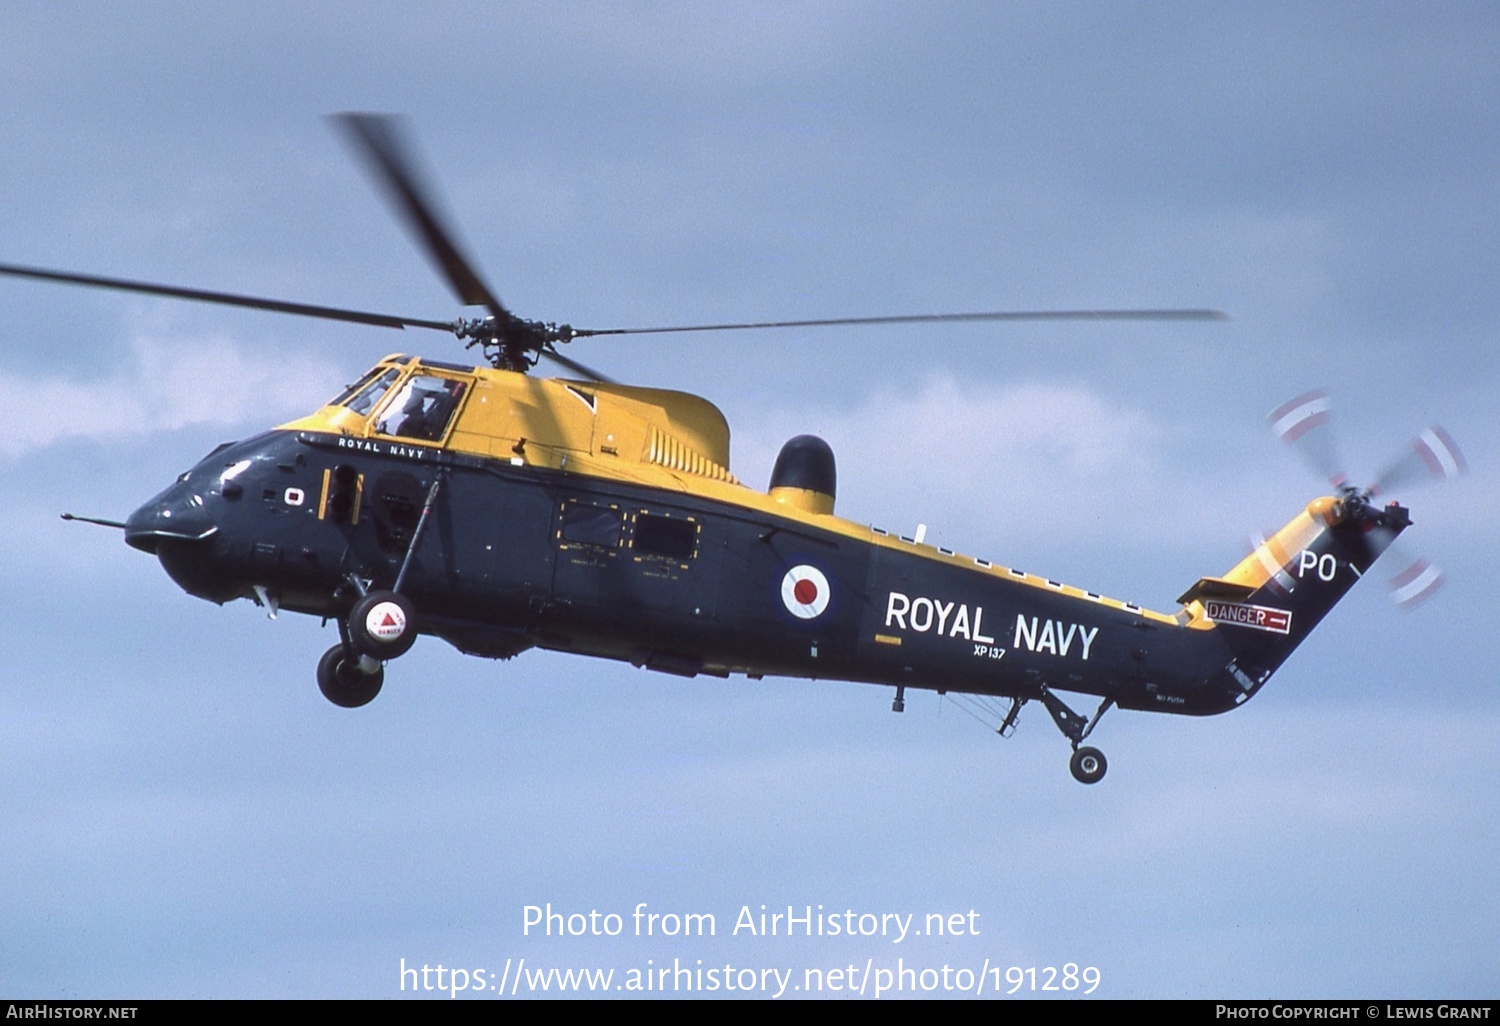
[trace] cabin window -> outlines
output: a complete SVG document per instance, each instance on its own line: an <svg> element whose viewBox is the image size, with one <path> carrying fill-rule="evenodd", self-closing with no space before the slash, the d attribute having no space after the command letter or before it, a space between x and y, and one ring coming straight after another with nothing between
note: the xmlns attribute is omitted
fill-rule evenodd
<svg viewBox="0 0 1500 1026"><path fill-rule="evenodd" d="M642 513L636 517L633 541L633 547L638 555L653 555L681 561L691 560L695 553L698 524L693 520Z"/></svg>
<svg viewBox="0 0 1500 1026"><path fill-rule="evenodd" d="M559 539L564 545L608 549L614 549L619 546L623 527L623 515L617 507L604 507L569 501L562 509Z"/></svg>
<svg viewBox="0 0 1500 1026"><path fill-rule="evenodd" d="M348 409L362 416L368 414L378 403L401 374L398 369L393 368L388 370L377 379L371 380L364 384L347 404Z"/></svg>
<svg viewBox="0 0 1500 1026"><path fill-rule="evenodd" d="M465 390L465 381L418 374L409 379L387 405L381 419L376 424L377 433L392 436L427 441L440 441L445 434Z"/></svg>

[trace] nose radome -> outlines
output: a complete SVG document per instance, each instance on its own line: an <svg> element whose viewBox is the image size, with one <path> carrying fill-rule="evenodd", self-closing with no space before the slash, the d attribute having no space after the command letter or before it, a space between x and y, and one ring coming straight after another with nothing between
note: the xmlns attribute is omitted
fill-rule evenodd
<svg viewBox="0 0 1500 1026"><path fill-rule="evenodd" d="M179 482L133 512L126 520L125 539L128 545L155 555L160 539L172 539L192 541L205 539L217 532L217 526L205 508L202 498L184 482Z"/></svg>

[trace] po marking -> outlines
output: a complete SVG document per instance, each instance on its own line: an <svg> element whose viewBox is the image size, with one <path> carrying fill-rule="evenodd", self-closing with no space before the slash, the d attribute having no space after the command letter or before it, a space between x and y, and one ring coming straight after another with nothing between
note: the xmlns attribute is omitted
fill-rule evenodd
<svg viewBox="0 0 1500 1026"><path fill-rule="evenodd" d="M1297 578L1303 579L1309 570L1315 571L1317 577L1324 582L1330 582L1334 580L1338 569L1338 562L1335 556L1331 554L1319 554L1310 550L1303 550L1299 553L1297 567Z"/></svg>

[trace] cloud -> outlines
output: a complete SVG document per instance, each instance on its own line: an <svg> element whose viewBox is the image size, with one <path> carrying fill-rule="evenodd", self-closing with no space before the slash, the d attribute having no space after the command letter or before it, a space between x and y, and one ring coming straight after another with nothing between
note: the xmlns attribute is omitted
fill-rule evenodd
<svg viewBox="0 0 1500 1026"><path fill-rule="evenodd" d="M1225 462L1188 467L1175 449L1169 426L1142 410L1083 385L1052 382L1022 383L999 388L970 388L940 375L905 391L879 390L852 410L773 411L736 436L736 473L753 487L764 487L778 448L791 435L811 431L831 442L839 461L839 514L909 534L919 521L934 526L928 541L952 547L982 546L995 537L1045 543L1094 539L1103 542L1159 535L1168 523L1178 539L1197 530L1222 542L1226 536L1220 512L1247 531L1258 525L1259 513L1235 512L1239 497L1215 483Z"/></svg>
<svg viewBox="0 0 1500 1026"><path fill-rule="evenodd" d="M184 340L138 332L131 346L132 359L108 378L81 382L57 377L29 378L0 373L0 407L7 411L8 429L0 439L0 459L13 459L68 439L102 441L199 425L232 424L254 419L270 424L328 401L342 375L332 363L307 357L245 356L231 339L220 335Z"/></svg>

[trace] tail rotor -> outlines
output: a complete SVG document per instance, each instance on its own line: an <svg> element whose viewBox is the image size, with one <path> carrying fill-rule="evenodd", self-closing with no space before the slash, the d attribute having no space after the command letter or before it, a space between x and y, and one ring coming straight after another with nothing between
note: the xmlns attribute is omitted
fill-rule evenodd
<svg viewBox="0 0 1500 1026"><path fill-rule="evenodd" d="M1326 390L1318 389L1296 397L1270 413L1267 420L1274 434L1297 453L1304 463L1336 489L1340 501L1348 507L1370 506L1373 500L1426 483L1456 479L1467 472L1467 463L1456 443L1444 428L1434 425L1423 431L1369 486L1363 488L1350 484L1332 432L1332 403ZM1379 549L1391 546L1391 555L1399 568L1389 581L1392 599L1405 608L1412 608L1432 597L1443 586L1443 572L1425 558L1404 552L1394 538L1381 537ZM1383 535L1392 534L1388 528L1372 524L1369 531Z"/></svg>

